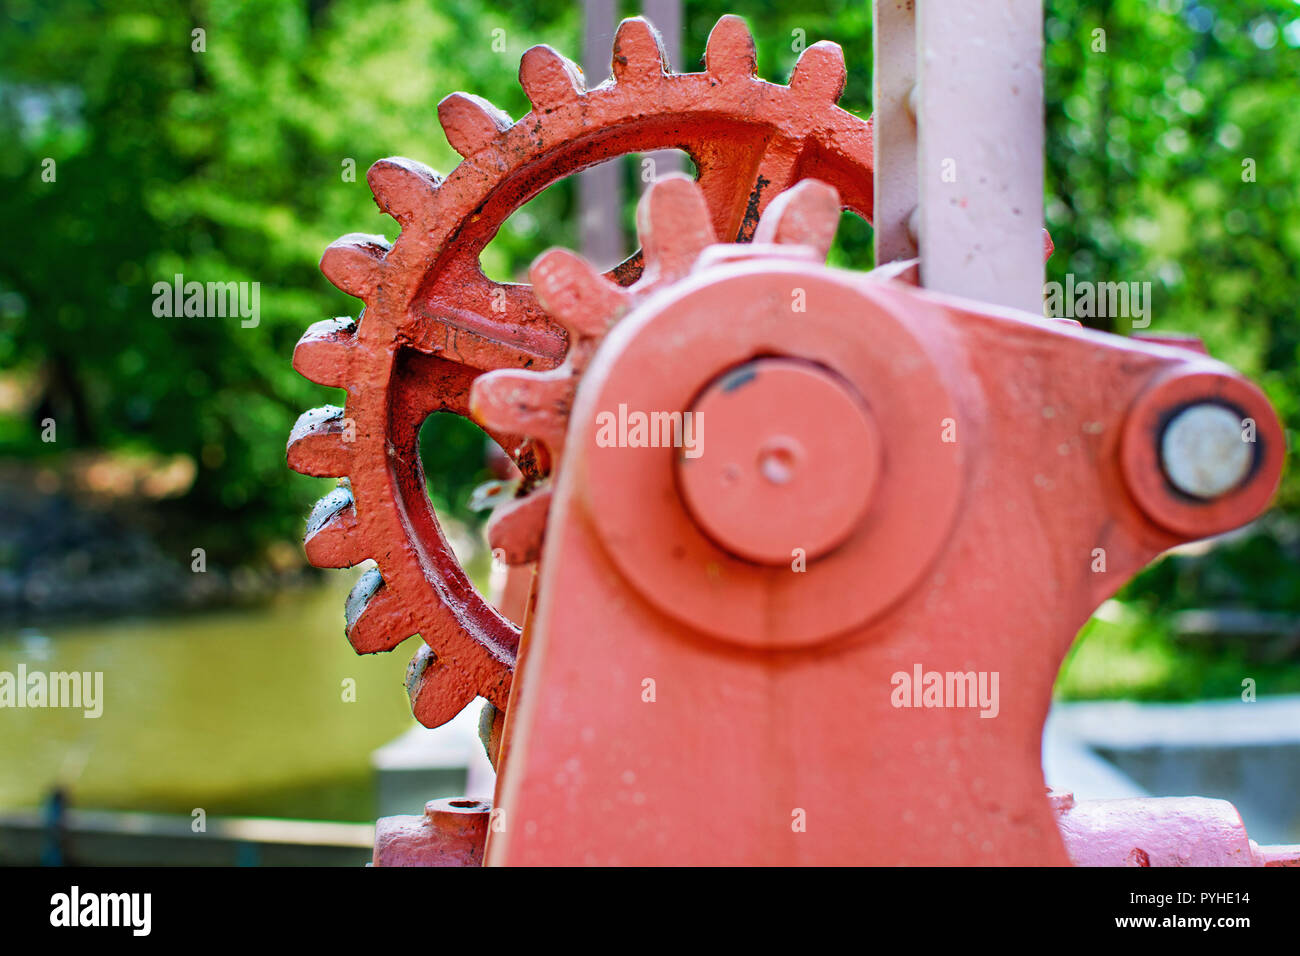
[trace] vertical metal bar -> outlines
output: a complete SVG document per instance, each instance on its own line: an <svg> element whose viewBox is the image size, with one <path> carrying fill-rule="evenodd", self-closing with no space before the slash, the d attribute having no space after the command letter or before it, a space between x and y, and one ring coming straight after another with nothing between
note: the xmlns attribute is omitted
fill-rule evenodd
<svg viewBox="0 0 1300 956"><path fill-rule="evenodd" d="M916 85L916 22L913 0L873 0L873 128L874 178L873 220L876 265L917 257L917 246L908 223L918 206L918 161L914 90Z"/></svg>
<svg viewBox="0 0 1300 956"><path fill-rule="evenodd" d="M644 0L643 7L645 15L661 34L671 68L678 72L687 72L687 66L681 61L682 39L682 0ZM655 177L682 170L682 155L674 150L660 150L648 154ZM642 177L643 190L649 183Z"/></svg>
<svg viewBox="0 0 1300 956"><path fill-rule="evenodd" d="M995 3L973 3L968 0L917 0L919 107L920 274L923 286L1041 314L1043 281L1043 151L1042 0L999 0Z"/></svg>
<svg viewBox="0 0 1300 956"><path fill-rule="evenodd" d="M607 269L619 263L626 256L621 220L623 194L622 165L621 161L611 161L579 173L578 200L582 252L587 259L601 269ZM584 37L582 67L588 87L595 86L609 76L614 32L617 24L617 0L584 0Z"/></svg>

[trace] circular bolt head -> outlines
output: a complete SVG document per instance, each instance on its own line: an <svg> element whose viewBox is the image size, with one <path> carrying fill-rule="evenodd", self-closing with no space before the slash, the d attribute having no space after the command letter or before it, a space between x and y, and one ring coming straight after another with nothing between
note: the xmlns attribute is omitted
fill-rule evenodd
<svg viewBox="0 0 1300 956"><path fill-rule="evenodd" d="M1216 498L1236 488L1248 474L1253 460L1253 445L1244 439L1242 422L1238 415L1222 405L1202 403L1183 408L1169 423L1162 434L1160 445L1161 464L1171 483L1185 494L1202 499Z"/></svg>
<svg viewBox="0 0 1300 956"><path fill-rule="evenodd" d="M733 369L709 386L692 406L701 428L707 424L707 440L698 459L682 457L676 463L680 490L694 521L715 544L750 562L774 566L788 565L798 548L812 561L842 544L857 529L870 505L880 468L881 442L875 423L860 396L838 377L811 363L789 358L761 358Z"/></svg>

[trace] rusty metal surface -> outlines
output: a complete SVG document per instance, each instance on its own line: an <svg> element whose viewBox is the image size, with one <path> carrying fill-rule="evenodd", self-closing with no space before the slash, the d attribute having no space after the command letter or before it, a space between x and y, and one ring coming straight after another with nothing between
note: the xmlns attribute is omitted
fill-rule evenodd
<svg viewBox="0 0 1300 956"><path fill-rule="evenodd" d="M1129 340L917 286L927 263L903 259L864 275L824 267L842 208L872 214L871 127L835 106L846 75L838 47L820 42L804 52L787 88L756 79L753 43L739 18L723 17L709 37L703 74L670 74L654 30L637 18L619 26L609 81L587 91L580 71L546 46L525 53L519 77L534 110L516 123L479 98L454 93L438 107L443 129L465 160L446 180L412 160L380 160L368 175L378 203L403 226L397 242L350 234L327 249L321 268L336 285L366 301L364 318L316 323L299 342L294 366L315 382L348 389L346 405L305 412L289 439L291 467L345 480L312 511L304 545L313 564L344 568L374 558L346 604L346 635L360 653L389 650L415 632L424 638L407 676L416 718L435 727L483 695L482 738L500 774L494 806L511 824L487 834L489 805L466 800L431 802L424 817L385 819L377 829L375 865L796 863L1188 865L1294 865L1296 847L1256 847L1223 801L1137 801L1103 807L1045 793L1038 752L1053 682L1072 639L1094 608L1162 550L1252 520L1276 490L1285 445L1279 421L1258 388L1187 344ZM554 180L619 154L675 147L693 155L700 180L670 174L648 188L636 211L641 250L606 274L565 249L538 257L524 286L484 278L477 257L506 216ZM439 409L476 418L520 472L489 524L489 542L507 565L495 607L476 592L444 541L419 471L418 426ZM638 441L612 419L628 411L679 417L678 441ZM944 699L943 678L970 674L979 699ZM1222 455L1230 421L1250 422L1250 447ZM1017 271L1042 266L1018 229Z"/></svg>
<svg viewBox="0 0 1300 956"><path fill-rule="evenodd" d="M375 847L372 862L375 867L460 867L481 865L491 816L491 805L484 801L468 798L459 797L429 801L422 816L397 816L380 818L376 825Z"/></svg>
<svg viewBox="0 0 1300 956"><path fill-rule="evenodd" d="M779 192L804 177L819 177L837 185L845 207L869 218L872 199L870 124L834 105L846 80L840 47L823 41L804 50L786 87L757 79L754 43L740 18L726 16L712 29L701 73L671 74L656 32L640 17L622 22L615 37L610 80L588 91L578 68L547 46L533 47L523 55L519 79L534 109L516 122L483 99L457 92L440 102L437 114L450 143L465 160L445 178L414 160L398 158L377 161L366 176L377 202L402 228L396 241L353 233L331 244L320 265L335 286L365 301L364 318L313 325L295 351L295 368L316 383L348 389L346 405L305 412L289 439L288 463L302 473L348 479L313 515L308 557L329 567L347 567L374 558L379 571L363 580L350 603L348 637L361 653L390 650L417 631L430 648L413 662L409 687L415 716L430 727L447 720L478 694L501 708L507 704L519 641L519 628L478 593L448 547L424 488L418 454L419 425L435 410L467 414L470 382L483 370L556 368L566 356L566 329L547 314L528 285L493 282L482 275L478 255L508 215L553 182L617 155L666 148L683 148L695 161L713 235L749 241L762 211ZM491 434L523 470L525 490L550 469L544 449L563 440L539 427L540 445L497 431ZM493 536L512 561L526 563L537 556L537 498L519 533L504 514L494 522ZM611 285L644 283L640 253L610 272ZM566 401L562 369L550 386L554 402Z"/></svg>

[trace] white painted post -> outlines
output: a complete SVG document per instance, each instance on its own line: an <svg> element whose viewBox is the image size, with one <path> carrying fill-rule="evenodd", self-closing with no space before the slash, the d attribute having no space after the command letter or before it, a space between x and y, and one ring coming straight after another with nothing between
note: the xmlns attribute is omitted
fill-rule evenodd
<svg viewBox="0 0 1300 956"><path fill-rule="evenodd" d="M876 266L881 266L893 261L916 258L917 246L908 224L918 205L917 130L914 93L916 82L916 32L913 0L873 0L873 125L874 177L873 222Z"/></svg>
<svg viewBox="0 0 1300 956"><path fill-rule="evenodd" d="M920 275L924 287L1042 314L1043 264L1043 147L1042 0L916 0L918 49L919 221Z"/></svg>

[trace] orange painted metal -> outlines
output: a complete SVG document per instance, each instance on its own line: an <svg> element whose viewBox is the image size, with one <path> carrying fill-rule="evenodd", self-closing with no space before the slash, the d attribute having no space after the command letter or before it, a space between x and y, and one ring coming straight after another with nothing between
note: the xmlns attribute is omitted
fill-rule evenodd
<svg viewBox="0 0 1300 956"><path fill-rule="evenodd" d="M807 559L817 559L841 545L859 524L872 499L881 466L879 431L861 398L819 365L789 359L761 358L732 369L706 388L684 416L682 452L677 459L677 484L687 511L704 533L723 549L760 565L790 566L796 540Z"/></svg>
<svg viewBox="0 0 1300 956"><path fill-rule="evenodd" d="M408 682L414 713L427 727L443 724L479 695L503 708L508 700L519 642L519 628L478 593L449 548L425 489L418 448L419 425L435 411L467 415L470 383L485 370L558 368L551 379L529 383L544 391L561 422L573 389L567 378L582 354L527 284L499 283L484 277L478 256L509 215L549 185L586 167L629 153L678 147L693 157L713 236L748 242L772 197L798 181L814 176L836 185L845 208L870 218L872 198L870 122L835 106L847 78L843 56L837 45L820 41L803 51L786 87L757 79L755 45L741 18L726 15L712 29L700 73L670 73L658 34L641 17L623 21L616 34L609 79L589 89L576 66L547 46L533 47L522 58L518 77L533 109L516 122L479 97L457 92L440 102L437 113L448 140L465 160L445 178L415 160L380 159L366 175L379 207L398 222L402 232L391 246L384 237L351 234L330 245L320 264L333 284L366 302L362 320L335 319L312 326L295 349L295 367L314 382L347 390L346 404L307 411L292 431L288 451L289 466L306 474L346 479L313 513L307 544L309 559L324 567L348 567L372 558L379 567L362 579L349 601L347 636L359 653L387 652L417 632L428 646L413 660ZM519 500L506 503L492 521L489 540L513 564L536 560L549 507L550 453L563 439L539 420L528 422L535 441L489 427L489 431L522 471ZM645 273L640 252L609 273L609 286L647 289L667 279Z"/></svg>
<svg viewBox="0 0 1300 956"><path fill-rule="evenodd" d="M553 497L537 602L507 718L496 804L510 825L489 837L489 864L1065 864L1068 860L1043 783L1038 751L1054 678L1074 636L1096 606L1161 550L1254 518L1277 486L1284 436L1263 394L1225 366L1185 350L1145 344L819 265L797 249L707 250L689 275L624 315L591 360L577 392ZM818 558L791 516L753 506L749 516L792 554L786 566L750 560L715 530L739 506L718 492L691 500L681 493L680 474L706 460L719 476L772 431L847 445L863 438L853 418L825 416L815 390L771 378L786 408L712 444L707 420L702 458L687 462L680 447L612 446L600 440L601 415L615 409L684 413L720 381L775 358L815 366L854 395L878 426L881 466L864 516L852 495L794 495L779 506L820 526L826 504L853 528L842 544ZM1224 404L1257 423L1255 465L1241 487L1215 502L1181 501L1174 520L1156 459L1136 460L1133 447L1159 440L1149 425L1201 400ZM654 233L672 235L671 223L650 218ZM762 371L737 387L765 389ZM723 412L729 430L747 426Z"/></svg>
<svg viewBox="0 0 1300 956"><path fill-rule="evenodd" d="M448 798L430 801L426 806L423 816L394 816L381 818L376 827L375 847L372 862L375 867L460 867L481 865L491 817L491 807L486 802L464 798Z"/></svg>
<svg viewBox="0 0 1300 956"><path fill-rule="evenodd" d="M347 602L347 636L359 653L390 650L415 632L424 639L407 679L416 718L436 727L482 695L484 741L500 772L487 863L939 863L1066 864L1062 811L1045 797L1038 751L1054 678L1075 633L1096 606L1163 549L1250 521L1269 501L1282 464L1283 432L1261 392L1225 366L1185 348L1128 340L916 288L916 260L860 275L823 265L842 208L871 216L871 125L834 105L846 79L842 55L832 43L808 47L785 88L756 79L753 43L739 18L723 17L709 37L703 73L670 74L655 32L639 18L622 23L608 81L588 90L579 71L547 46L527 51L519 75L533 110L517 123L479 98L455 93L439 105L439 121L464 162L446 179L410 159L380 160L367 175L378 204L402 226L398 240L350 234L329 247L320 265L332 282L367 303L363 319L318 322L297 345L294 367L316 383L347 389L346 405L305 412L290 437L288 463L301 472L344 479L313 511L304 545L313 564L341 568L375 560ZM692 155L700 181L670 175L650 187L637 210L642 251L604 275L565 250L539 257L525 286L490 281L477 257L508 215L552 182L619 154L678 147ZM425 490L417 446L420 424L437 410L477 417L520 471L516 493L493 513L488 539L511 568L498 610L478 594L450 551ZM1164 473L1159 437L1175 414L1205 403L1252 421L1251 464L1238 486L1207 500L1183 495ZM379 827L377 864L481 862L488 807L471 802ZM1090 808L1068 847L1075 859L1111 859L1143 813L1128 806L1113 828ZM1150 818L1245 839L1216 823L1223 809L1186 806ZM1277 862L1295 855L1267 848L1233 857Z"/></svg>
<svg viewBox="0 0 1300 956"><path fill-rule="evenodd" d="M1178 797L1075 801L1070 793L1053 793L1049 795L1072 864L1080 866L1175 867L1203 866L1226 867L1271 867L1300 866L1300 845L1260 846L1249 838L1239 812L1228 801L1198 797Z"/></svg>
<svg viewBox="0 0 1300 956"><path fill-rule="evenodd" d="M1280 474L1286 445L1278 438L1256 442L1251 478L1232 491L1209 501L1193 498L1179 491L1165 476L1158 462L1158 444L1161 433L1176 411L1198 401L1229 409L1244 428L1254 420L1253 411L1267 405L1258 388L1230 369L1207 358L1199 362L1194 359L1180 364L1178 374L1168 375L1152 382L1130 411L1121 443L1120 453L1127 488L1153 522L1193 539L1229 531L1265 509L1275 488L1276 480L1269 477Z"/></svg>

